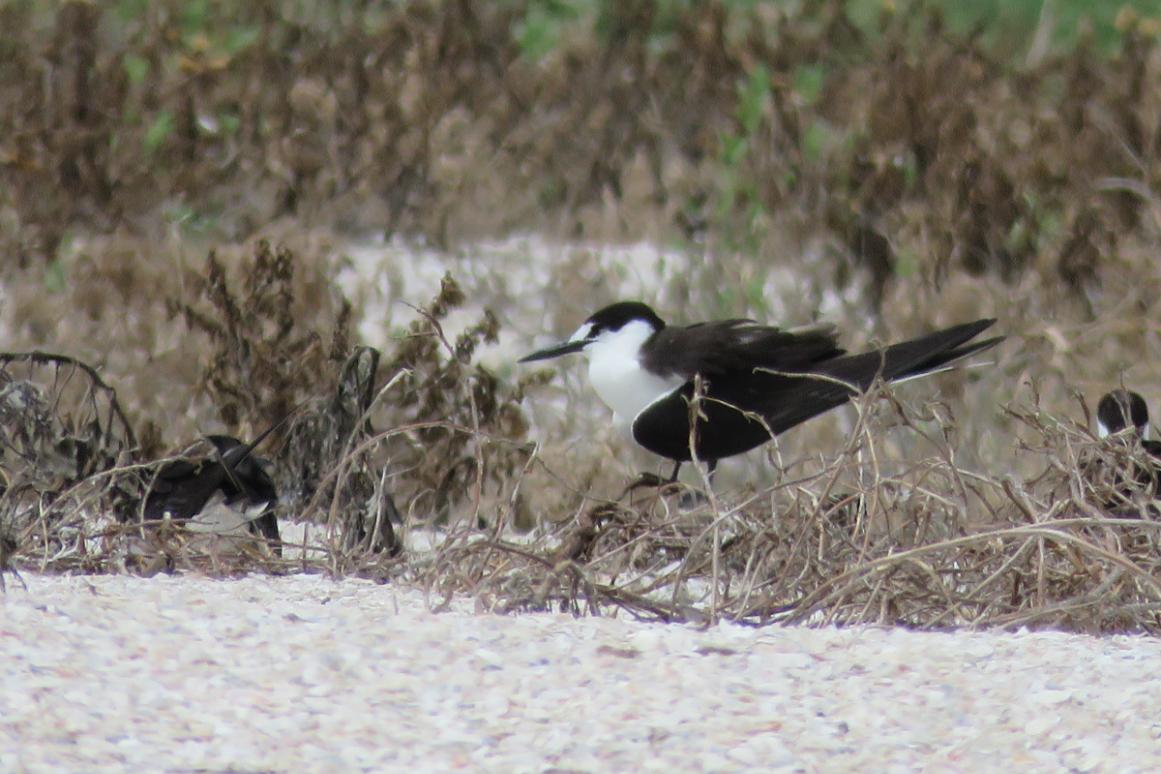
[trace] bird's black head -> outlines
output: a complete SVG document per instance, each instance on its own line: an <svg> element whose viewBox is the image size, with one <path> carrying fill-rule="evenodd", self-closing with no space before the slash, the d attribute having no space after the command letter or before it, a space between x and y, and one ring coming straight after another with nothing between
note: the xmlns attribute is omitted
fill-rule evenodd
<svg viewBox="0 0 1161 774"><path fill-rule="evenodd" d="M526 362L551 358L583 350L591 344L610 334L614 334L632 322L642 322L655 332L665 327L664 321L646 304L634 301L621 301L605 307L589 316L576 332L565 342L543 349L521 358L519 362Z"/></svg>
<svg viewBox="0 0 1161 774"><path fill-rule="evenodd" d="M1148 412L1146 403L1138 393L1123 389L1117 389L1106 394L1100 399L1097 410L1098 428L1102 436L1122 431L1131 425L1141 437L1144 437L1148 422Z"/></svg>
<svg viewBox="0 0 1161 774"><path fill-rule="evenodd" d="M224 456L230 451L244 445L240 440L232 436L215 434L209 434L204 437L211 442L219 454Z"/></svg>
<svg viewBox="0 0 1161 774"><path fill-rule="evenodd" d="M642 302L632 301L621 301L605 307L591 315L586 321L581 330L588 326L586 338L591 339L598 337L601 333L618 331L627 324L634 321L644 321L655 331L665 328L665 324L652 308Z"/></svg>

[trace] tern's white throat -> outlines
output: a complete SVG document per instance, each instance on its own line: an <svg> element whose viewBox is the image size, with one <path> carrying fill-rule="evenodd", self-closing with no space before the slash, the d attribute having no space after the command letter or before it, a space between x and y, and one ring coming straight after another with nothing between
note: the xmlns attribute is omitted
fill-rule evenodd
<svg viewBox="0 0 1161 774"><path fill-rule="evenodd" d="M631 423L643 409L683 384L687 380L677 375L663 376L651 373L643 367L640 356L642 347L655 331L654 327L644 320L633 320L614 331L603 331L585 347L584 352L589 361L589 378L600 399L614 412L614 420L619 424ZM588 334L587 324L573 336L583 338Z"/></svg>

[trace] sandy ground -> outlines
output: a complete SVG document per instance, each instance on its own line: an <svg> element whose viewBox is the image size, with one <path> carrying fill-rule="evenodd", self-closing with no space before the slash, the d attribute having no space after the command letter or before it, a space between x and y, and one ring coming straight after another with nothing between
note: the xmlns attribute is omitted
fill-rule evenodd
<svg viewBox="0 0 1161 774"><path fill-rule="evenodd" d="M612 619L476 614L464 603L433 614L420 591L309 576L240 579L27 576L27 593L9 577L8 593L0 598L0 658L6 663L0 697L0 771L542 771L931 770L976 771L1018 766L1025 770L1142 771L1161 768L1160 642L1142 638L1095 638L1054 633L920 633L887 629L753 629L724 625L705 630Z"/></svg>

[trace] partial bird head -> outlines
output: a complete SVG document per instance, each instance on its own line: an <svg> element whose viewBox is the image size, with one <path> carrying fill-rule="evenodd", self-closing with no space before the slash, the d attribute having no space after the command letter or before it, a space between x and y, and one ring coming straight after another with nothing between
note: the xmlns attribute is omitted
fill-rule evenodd
<svg viewBox="0 0 1161 774"><path fill-rule="evenodd" d="M231 451L244 445L240 440L232 436L215 434L209 434L204 437L213 444L218 453L224 457Z"/></svg>
<svg viewBox="0 0 1161 774"><path fill-rule="evenodd" d="M1104 395L1099 401L1097 410L1098 434L1101 438L1120 432L1131 426L1140 438L1146 438L1148 429L1148 412L1146 403L1138 393L1123 389L1116 389Z"/></svg>
<svg viewBox="0 0 1161 774"><path fill-rule="evenodd" d="M607 349L637 349L655 333L665 327L664 321L646 304L633 301L622 301L603 308L590 316L568 340L537 351L522 358L518 362L528 362L553 358L580 351L590 356L596 351Z"/></svg>
<svg viewBox="0 0 1161 774"><path fill-rule="evenodd" d="M237 438L226 435L206 435L205 438L213 444L217 452L219 459L224 465L231 476L235 474L245 477L252 477L265 472L265 467L270 462L252 453L256 445L257 441L250 444L245 444ZM258 440L266 437L264 433Z"/></svg>

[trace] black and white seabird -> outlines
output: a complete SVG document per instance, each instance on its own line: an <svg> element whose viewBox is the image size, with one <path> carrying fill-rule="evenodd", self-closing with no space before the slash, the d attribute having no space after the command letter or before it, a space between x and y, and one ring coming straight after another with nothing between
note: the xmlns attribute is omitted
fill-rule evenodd
<svg viewBox="0 0 1161 774"><path fill-rule="evenodd" d="M1136 392L1124 389L1117 389L1105 394L1098 403L1097 414L1098 436L1103 439L1123 434L1126 440L1139 442L1148 456L1147 461L1140 461L1133 465L1134 478L1140 487L1155 497L1161 494L1161 441L1149 439L1149 419L1147 405L1143 397ZM1130 500L1132 496L1131 488L1124 485L1124 480L1118 473L1114 482L1118 498L1124 501Z"/></svg>
<svg viewBox="0 0 1161 774"><path fill-rule="evenodd" d="M1148 439L1149 431L1149 416L1146 402L1140 394L1126 389L1117 389L1104 394L1098 403L1097 412L1098 436L1102 439L1127 430L1133 435L1141 439L1144 446L1150 453L1156 455L1161 454L1161 442Z"/></svg>
<svg viewBox="0 0 1161 774"><path fill-rule="evenodd" d="M251 452L274 428L273 426L248 445L228 435L209 435L205 437L214 445L216 455L199 460L177 459L162 466L153 480L145 500L143 515L146 520L161 520L168 513L171 518L184 521L196 517L216 493L220 492L227 505L249 507L264 506L262 513L249 524L251 532L268 540L277 554L281 552L280 534L274 509L279 498L274 483L262 466L262 461Z"/></svg>
<svg viewBox="0 0 1161 774"><path fill-rule="evenodd" d="M519 362L537 361L580 351L588 357L590 381L603 402L613 410L615 422L629 425L634 440L645 449L676 462L671 480L675 480L681 464L690 460L690 402L695 390L695 377L701 375L702 391L695 437L697 458L713 468L719 459L747 452L788 429L840 405L871 386L877 377L892 382L941 370L953 362L998 344L1004 337L970 341L995 323L994 319L976 320L880 349L852 355L837 346L832 325L784 330L741 318L670 327L645 303L626 301L607 306L590 316L568 340L525 356Z"/></svg>

